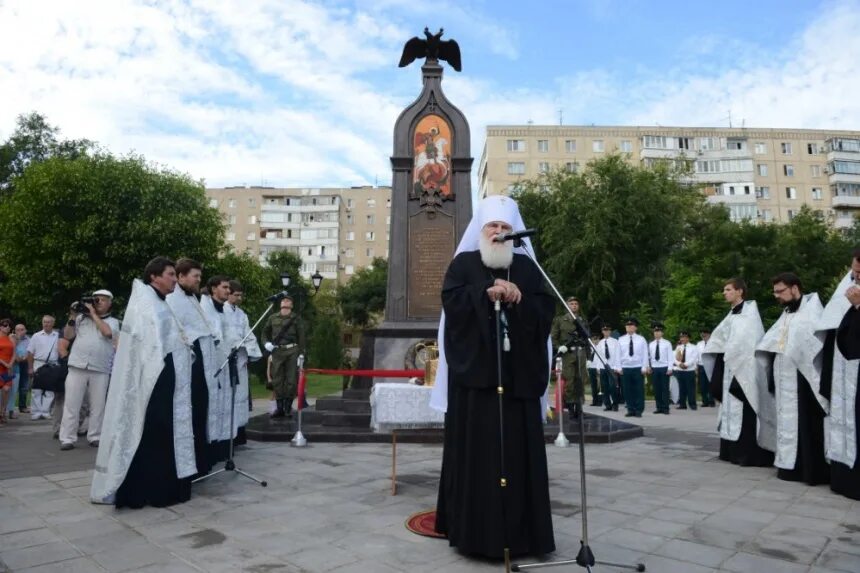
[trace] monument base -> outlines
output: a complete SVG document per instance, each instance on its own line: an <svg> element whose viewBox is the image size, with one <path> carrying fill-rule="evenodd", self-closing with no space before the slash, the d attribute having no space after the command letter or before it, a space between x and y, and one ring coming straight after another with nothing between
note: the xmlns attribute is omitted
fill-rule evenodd
<svg viewBox="0 0 860 573"><path fill-rule="evenodd" d="M436 340L438 331L438 321L386 322L377 327L363 331L358 361L357 369L377 369L400 370L415 367L406 363L406 359L410 349L417 343L426 340ZM401 378L384 378L354 377L350 386L354 389L370 389L375 382L407 382Z"/></svg>

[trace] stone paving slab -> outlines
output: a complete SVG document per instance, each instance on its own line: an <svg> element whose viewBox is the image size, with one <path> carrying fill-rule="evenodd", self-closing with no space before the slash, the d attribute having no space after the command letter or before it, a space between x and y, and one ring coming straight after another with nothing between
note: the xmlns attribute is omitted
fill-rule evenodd
<svg viewBox="0 0 860 573"><path fill-rule="evenodd" d="M272 443L251 443L237 452L237 466L270 482L266 489L235 474L225 474L195 485L191 502L166 509L120 510L88 503L88 487L95 450L86 447L60 453L46 423L25 421L2 429L0 459L18 461L0 471L0 516L0 570L33 573L133 571L138 572L375 572L444 573L502 571L500 563L465 558L449 548L446 541L413 535L403 525L409 514L435 506L441 450L438 445L404 444L398 450L399 494L389 495L390 447L384 444L313 444L303 450ZM645 437L628 442L586 446L590 541L597 558L620 563L644 562L653 573L771 572L842 573L860 571L860 503L834 495L826 486L813 487L776 480L774 469L737 467L716 460L718 440L713 431L714 409L644 417ZM581 512L578 448L547 447L557 551L550 559L573 559L579 548ZM595 572L622 571L600 565ZM581 570L577 566L550 570Z"/></svg>

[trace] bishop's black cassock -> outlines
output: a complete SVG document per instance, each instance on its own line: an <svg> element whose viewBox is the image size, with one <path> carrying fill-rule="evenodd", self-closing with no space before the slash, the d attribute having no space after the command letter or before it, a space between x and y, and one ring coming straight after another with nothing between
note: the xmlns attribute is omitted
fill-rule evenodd
<svg viewBox="0 0 860 573"><path fill-rule="evenodd" d="M448 396L442 469L437 507L436 530L448 536L450 544L466 554L502 558L504 547L509 547L512 555L549 553L555 549L552 527L541 401L549 379L548 338L554 313L554 301L544 288L542 277L525 255L515 254L510 270L485 267L477 250L458 254L448 268L443 285L442 298L445 315L444 347L448 366ZM522 293L521 303L513 305L503 304L511 348L502 355L505 462L507 487L500 488L500 427L497 385L497 351L494 307L486 293L498 277L516 284Z"/></svg>

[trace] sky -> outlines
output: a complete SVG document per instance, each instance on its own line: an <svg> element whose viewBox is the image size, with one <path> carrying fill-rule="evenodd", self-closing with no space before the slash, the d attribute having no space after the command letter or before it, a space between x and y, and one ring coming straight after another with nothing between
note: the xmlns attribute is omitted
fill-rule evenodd
<svg viewBox="0 0 860 573"><path fill-rule="evenodd" d="M428 26L459 42L463 63L461 74L446 66L442 86L447 98L465 113L472 129L472 150L476 170L488 125L515 124L711 126L860 129L860 0L822 1L771 0L704 2L657 0L436 0L432 2L397 0L0 0L0 142L10 136L18 115L38 110L68 138L89 138L115 154L138 153L153 162L186 173L212 187L261 184L282 187L318 187L390 184L393 126L401 110L415 100L421 91L420 63L397 68L404 43Z"/></svg>

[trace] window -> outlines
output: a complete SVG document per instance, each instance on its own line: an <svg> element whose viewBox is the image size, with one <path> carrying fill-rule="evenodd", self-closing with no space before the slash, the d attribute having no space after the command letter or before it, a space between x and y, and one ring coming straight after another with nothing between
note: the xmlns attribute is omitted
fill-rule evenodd
<svg viewBox="0 0 860 573"><path fill-rule="evenodd" d="M376 204L376 200L374 198L370 198L368 199L367 200L367 208L375 208Z"/></svg>
<svg viewBox="0 0 860 573"><path fill-rule="evenodd" d="M209 200L209 207L212 208L217 208L218 206L218 200L213 198Z"/></svg>
<svg viewBox="0 0 860 573"><path fill-rule="evenodd" d="M350 214L347 214L346 219L347 226L348 225L353 225L354 223L354 215Z"/></svg>
<svg viewBox="0 0 860 573"><path fill-rule="evenodd" d="M809 155L815 155L819 153L819 148L817 143L808 143L807 146L807 151Z"/></svg>
<svg viewBox="0 0 860 573"><path fill-rule="evenodd" d="M252 197L250 198L248 198L248 203L249 207L255 207L256 205L256 198Z"/></svg>
<svg viewBox="0 0 860 573"><path fill-rule="evenodd" d="M312 256L313 251L312 248L308 248L307 250L307 254L308 256Z"/></svg>
<svg viewBox="0 0 860 573"><path fill-rule="evenodd" d="M797 198L797 194L796 189L795 187L787 187L785 188L786 194L786 198L788 199L792 199L792 200Z"/></svg>
<svg viewBox="0 0 860 573"><path fill-rule="evenodd" d="M386 201L386 206L389 210L391 207L391 200L389 197Z"/></svg>
<svg viewBox="0 0 860 573"><path fill-rule="evenodd" d="M593 140L592 143L592 148L593 152L597 153L601 153L604 152L604 141L602 140Z"/></svg>
<svg viewBox="0 0 860 573"><path fill-rule="evenodd" d="M757 167L758 175L764 177L768 176L768 168L767 164L758 164Z"/></svg>
<svg viewBox="0 0 860 573"><path fill-rule="evenodd" d="M622 140L620 143L620 151L625 152L632 152L633 150L632 142L629 140Z"/></svg>
<svg viewBox="0 0 860 573"><path fill-rule="evenodd" d="M789 209L787 211L787 216L789 221L790 221L794 218L796 214L795 210Z"/></svg>
<svg viewBox="0 0 860 573"><path fill-rule="evenodd" d="M391 217L390 215L386 217L386 225L388 225L390 226L391 221Z"/></svg>
<svg viewBox="0 0 860 573"><path fill-rule="evenodd" d="M510 175L525 175L525 162L508 162L507 167L507 173Z"/></svg>
<svg viewBox="0 0 860 573"><path fill-rule="evenodd" d="M355 252L354 253L354 248L349 248L345 249L345 257L350 258L354 258Z"/></svg>
<svg viewBox="0 0 860 573"><path fill-rule="evenodd" d="M812 199L815 200L822 200L822 189L817 187L813 187L811 190Z"/></svg>
<svg viewBox="0 0 860 573"><path fill-rule="evenodd" d="M369 231L365 233L365 237L367 241L374 241L375 239L375 234L373 231Z"/></svg>
<svg viewBox="0 0 860 573"><path fill-rule="evenodd" d="M537 143L538 152L548 152L549 150L549 141L547 140L538 140Z"/></svg>
<svg viewBox="0 0 860 573"><path fill-rule="evenodd" d="M371 225L375 224L375 216L372 214L366 216L366 223L367 225Z"/></svg>
<svg viewBox="0 0 860 573"><path fill-rule="evenodd" d="M367 248L366 249L366 256L371 258L374 257L374 249L369 247Z"/></svg>
<svg viewBox="0 0 860 573"><path fill-rule="evenodd" d="M236 200L232 198L231 197L228 201L228 208L235 208L236 206Z"/></svg>
<svg viewBox="0 0 860 573"><path fill-rule="evenodd" d="M354 265L345 265L345 273L348 275L350 275L354 274Z"/></svg>
<svg viewBox="0 0 860 573"><path fill-rule="evenodd" d="M860 162L848 161L834 161L830 163L830 169L831 173L849 174L856 175L860 174Z"/></svg>
<svg viewBox="0 0 860 573"><path fill-rule="evenodd" d="M759 198L764 199L768 199L770 198L769 191L769 187L766 186L756 187L756 197Z"/></svg>
<svg viewBox="0 0 860 573"><path fill-rule="evenodd" d="M252 231L247 234L247 240L250 241L255 241L256 239L256 233Z"/></svg>
<svg viewBox="0 0 860 573"><path fill-rule="evenodd" d="M787 176L794 176L794 168L792 164L784 164L784 175Z"/></svg>
<svg viewBox="0 0 860 573"><path fill-rule="evenodd" d="M549 162L540 162L538 165L538 169L539 173L548 173L550 170L550 166Z"/></svg>
<svg viewBox="0 0 860 573"><path fill-rule="evenodd" d="M792 153L792 143L788 142L782 142L781 145L781 150L783 155L791 155Z"/></svg>
<svg viewBox="0 0 860 573"><path fill-rule="evenodd" d="M346 203L346 207L348 208L352 208L354 204L353 199L349 198L348 198Z"/></svg>
<svg viewBox="0 0 860 573"><path fill-rule="evenodd" d="M742 139L732 138L727 138L727 149L730 150L740 151L746 149L746 141Z"/></svg>
<svg viewBox="0 0 860 573"><path fill-rule="evenodd" d="M762 219L766 222L770 222L773 220L772 211L769 209L763 209L761 213L762 213Z"/></svg>
<svg viewBox="0 0 860 573"><path fill-rule="evenodd" d="M235 241L236 237L236 236L235 232L229 232L225 234L228 241Z"/></svg>
<svg viewBox="0 0 860 573"><path fill-rule="evenodd" d="M819 165L811 165L810 168L810 173L811 177L816 178L820 177L821 175L821 166Z"/></svg>
<svg viewBox="0 0 860 573"><path fill-rule="evenodd" d="M348 231L346 234L346 240L349 241L353 241L354 239L354 232L352 231Z"/></svg>
<svg viewBox="0 0 860 573"><path fill-rule="evenodd" d="M507 140L507 152L524 152L526 148L524 140Z"/></svg>
<svg viewBox="0 0 860 573"><path fill-rule="evenodd" d="M762 155L767 153L767 148L766 143L762 142L756 142L754 145L754 150L755 154Z"/></svg>
<svg viewBox="0 0 860 573"><path fill-rule="evenodd" d="M231 225L235 225L237 221L237 216L234 214L232 214L228 216L228 223Z"/></svg>
<svg viewBox="0 0 860 573"><path fill-rule="evenodd" d="M719 149L719 138L709 137L703 137L699 139L699 149L703 151L710 151Z"/></svg>
<svg viewBox="0 0 860 573"><path fill-rule="evenodd" d="M578 163L576 162L569 162L565 163L565 169L570 173L577 173L578 169Z"/></svg>
<svg viewBox="0 0 860 573"><path fill-rule="evenodd" d="M247 220L248 222L248 224L253 225L257 224L257 216L255 215L250 215Z"/></svg>
<svg viewBox="0 0 860 573"><path fill-rule="evenodd" d="M860 152L860 140L856 139L832 139L830 142L830 148L834 151Z"/></svg>
<svg viewBox="0 0 860 573"><path fill-rule="evenodd" d="M662 136L651 136L647 135L643 137L643 147L648 148L666 149L666 137Z"/></svg>
<svg viewBox="0 0 860 573"><path fill-rule="evenodd" d="M565 152L570 153L575 153L576 151L576 140L565 140Z"/></svg>
<svg viewBox="0 0 860 573"><path fill-rule="evenodd" d="M679 137L677 140L677 145L679 150L689 150L691 147L691 142L690 138L684 137Z"/></svg>

